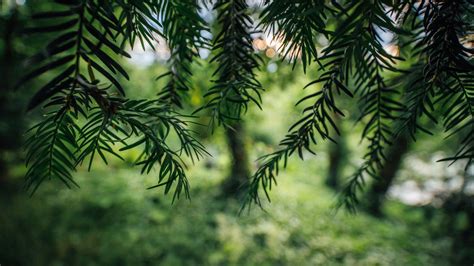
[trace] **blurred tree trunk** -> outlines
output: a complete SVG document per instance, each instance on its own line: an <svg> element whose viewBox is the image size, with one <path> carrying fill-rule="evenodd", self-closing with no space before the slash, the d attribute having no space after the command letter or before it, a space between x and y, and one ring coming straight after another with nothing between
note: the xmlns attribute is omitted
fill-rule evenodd
<svg viewBox="0 0 474 266"><path fill-rule="evenodd" d="M229 175L223 183L222 188L223 195L228 198L237 197L245 191L245 186L248 182L250 174L247 151L245 143L246 134L245 133L245 127L242 121L238 121L231 124L231 127L226 127L225 130L226 139L231 157L231 167Z"/></svg>
<svg viewBox="0 0 474 266"><path fill-rule="evenodd" d="M474 253L471 251L474 250L474 195L468 195L462 191L460 192L455 192L446 199L442 206L444 214L442 225L442 230L445 230L451 236L453 240L451 248L452 258L453 265L468 265L474 261Z"/></svg>
<svg viewBox="0 0 474 266"><path fill-rule="evenodd" d="M474 167L474 163L469 163L464 173L462 185L460 191L457 191L448 196L443 203L442 208L444 215L441 225L441 230L445 230L453 238L452 247L452 259L453 265L468 265L474 261L474 253L471 251L474 250L474 195L467 192L467 187L469 183L474 181L474 175L470 173Z"/></svg>
<svg viewBox="0 0 474 266"><path fill-rule="evenodd" d="M341 135L337 135L335 138L336 143L330 142L329 147L329 163L327 176L325 182L327 186L335 190L338 190L340 186L340 176L342 172L345 159L347 156L345 155L347 151L346 146L345 140L342 128L342 121L339 116L335 116L334 121L336 125L341 131Z"/></svg>
<svg viewBox="0 0 474 266"><path fill-rule="evenodd" d="M386 156L386 162L384 166L380 172L380 179L375 180L375 181L371 186L368 191L367 200L367 211L371 214L378 216L382 214L381 210L388 190L390 186L395 178L396 174L400 168L403 157L409 149L409 137L406 135L402 135L397 139L395 140L393 144L389 149Z"/></svg>

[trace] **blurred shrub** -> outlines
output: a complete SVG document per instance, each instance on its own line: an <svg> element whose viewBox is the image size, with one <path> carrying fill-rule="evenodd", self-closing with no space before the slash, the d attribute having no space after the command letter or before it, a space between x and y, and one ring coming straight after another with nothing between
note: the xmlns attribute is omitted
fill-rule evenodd
<svg viewBox="0 0 474 266"><path fill-rule="evenodd" d="M391 220L378 220L364 215L350 216L341 213L334 216L331 212L333 197L308 171L317 175L320 171L316 165L303 170L301 162L295 160L294 167L281 176L282 185L277 188L274 204L267 206L267 213L257 209L238 217L239 202L224 203L216 199L217 192L214 183L219 181L222 162L210 170L195 166L191 171L195 186L192 201L180 200L174 205L157 190L144 190L145 186L153 183L153 176L141 177L133 170L98 170L89 174L82 172L77 174L82 188L75 191L65 190L60 184L48 183L32 199L21 193L16 194L2 193L0 207L0 264L5 265L339 265L443 265L447 262L450 239L441 237L434 239L423 226L422 216L406 216L406 207L390 208Z"/></svg>

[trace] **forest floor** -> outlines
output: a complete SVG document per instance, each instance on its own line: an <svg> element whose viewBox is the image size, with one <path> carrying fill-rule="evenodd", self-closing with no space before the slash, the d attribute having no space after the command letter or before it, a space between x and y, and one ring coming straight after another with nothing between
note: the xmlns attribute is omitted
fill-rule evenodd
<svg viewBox="0 0 474 266"><path fill-rule="evenodd" d="M335 194L323 186L322 171L313 161L295 161L279 177L279 185L271 191L272 202L264 204L264 211L256 207L239 215L240 202L219 198L219 183L225 170L221 164L205 167L203 163L190 169L191 200L181 198L171 205L172 195L163 195L161 188L146 190L154 181L154 176L140 176L138 169L131 169L123 164L107 168L101 167L91 172L80 170L76 176L81 189L68 190L58 182L46 182L32 198L18 186L13 185L1 193L0 210L0 265L7 265L444 265L448 264L451 242L450 237L435 233L436 219L427 219L421 209L407 207L393 201L388 202L385 210L387 214L384 218L375 218L361 212L355 215L334 211Z"/></svg>

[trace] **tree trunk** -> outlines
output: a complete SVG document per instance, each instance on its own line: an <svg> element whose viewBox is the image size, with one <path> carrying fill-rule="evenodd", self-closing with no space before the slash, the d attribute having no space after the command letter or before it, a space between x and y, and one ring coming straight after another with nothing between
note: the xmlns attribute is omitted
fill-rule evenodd
<svg viewBox="0 0 474 266"><path fill-rule="evenodd" d="M342 135L337 135L335 138L336 143L330 143L329 150L329 163L327 176L325 182L327 186L335 190L338 190L340 186L340 176L343 168L345 157L346 159L345 153L347 152L345 140L342 130L341 121L340 117L336 116L334 119L335 123L340 130Z"/></svg>
<svg viewBox="0 0 474 266"><path fill-rule="evenodd" d="M368 212L373 215L378 216L383 215L381 210L388 190L390 186L395 178L396 174L400 167L404 154L408 151L409 145L409 137L405 135L401 135L393 144L388 150L386 163L380 172L380 179L376 180L368 190L367 200L367 204L366 204Z"/></svg>
<svg viewBox="0 0 474 266"><path fill-rule="evenodd" d="M442 229L446 231L452 238L452 259L453 265L468 265L474 261L474 253L471 251L474 250L474 223L474 196L467 193L466 188L470 180L473 180L474 176L470 175L471 168L467 166L464 175L461 190L453 193L447 197L443 203L442 208L444 215L442 222L440 225Z"/></svg>
<svg viewBox="0 0 474 266"><path fill-rule="evenodd" d="M222 185L222 191L224 196L228 198L240 196L245 191L245 187L248 183L248 179L250 175L249 167L247 150L245 146L245 129L242 121L237 121L232 124L231 127L226 127L225 132L228 146L231 157L231 167L229 175Z"/></svg>

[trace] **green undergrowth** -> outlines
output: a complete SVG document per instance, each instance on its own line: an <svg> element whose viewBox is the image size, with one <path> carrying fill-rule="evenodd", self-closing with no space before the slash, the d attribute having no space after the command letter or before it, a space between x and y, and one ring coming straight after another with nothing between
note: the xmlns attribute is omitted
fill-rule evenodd
<svg viewBox="0 0 474 266"><path fill-rule="evenodd" d="M356 215L350 215L344 212L334 213L335 195L322 185L322 171L316 166L321 158L300 162L296 160L279 178L279 185L272 192L272 204L264 203L264 211L256 207L239 215L240 202L220 198L218 188L223 170L219 164L206 168L205 162L191 169L192 200L182 198L171 205L171 195L165 196L160 189L146 190L154 181L153 176L140 176L135 169L120 167L99 168L90 173L80 170L77 175L77 182L81 185L81 189L67 190L58 182L46 182L32 198L15 186L1 193L0 232L0 264L5 265L446 265L451 241L443 236L433 237L420 210L410 209L394 202L388 204L387 217L383 219L373 218L362 212Z"/></svg>

